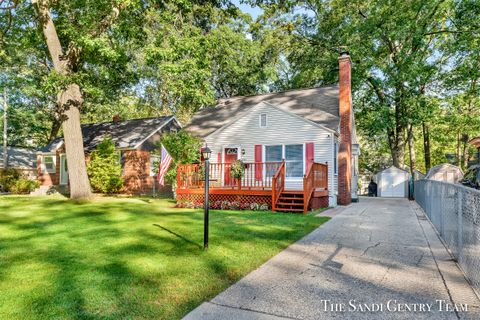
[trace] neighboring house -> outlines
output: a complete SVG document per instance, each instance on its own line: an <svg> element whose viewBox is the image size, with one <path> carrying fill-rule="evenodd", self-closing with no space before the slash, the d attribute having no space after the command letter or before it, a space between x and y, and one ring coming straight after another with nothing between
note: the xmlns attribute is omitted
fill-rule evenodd
<svg viewBox="0 0 480 320"><path fill-rule="evenodd" d="M311 208L349 204L357 193L358 157L360 152L356 136L354 115L352 109L351 80L351 61L349 55L345 53L339 59L340 74L338 85L334 85L253 96L235 97L219 101L219 105L199 111L185 128L189 132L202 139L212 151L210 172L214 181L211 186L212 199L248 201L255 200L269 203L274 210L289 211L305 211ZM201 181L192 175L199 170L194 166L179 166L177 194L177 201L202 201ZM246 164L245 175L240 182L230 177L230 163L241 158Z"/></svg>
<svg viewBox="0 0 480 320"><path fill-rule="evenodd" d="M469 166L475 165L476 164L480 164L480 136L478 137L476 137L470 140L468 143L472 145L477 149L477 153L475 154L474 159L473 161L469 162Z"/></svg>
<svg viewBox="0 0 480 320"><path fill-rule="evenodd" d="M7 149L7 167L16 169L20 171L27 177L31 179L35 179L36 175L36 154L37 150L32 149L28 148L9 146ZM4 164L4 151L3 147L0 147L0 169L5 167Z"/></svg>
<svg viewBox="0 0 480 320"><path fill-rule="evenodd" d="M406 170L404 170L394 166L388 168L381 171L376 174L377 189L377 193L378 197L408 197L408 189L410 177L410 173Z"/></svg>
<svg viewBox="0 0 480 320"><path fill-rule="evenodd" d="M462 180L463 176L463 171L458 167L454 165L445 163L446 164L441 164L433 167L429 170L425 178L425 179L432 180L447 182L452 183L458 183Z"/></svg>
<svg viewBox="0 0 480 320"><path fill-rule="evenodd" d="M158 191L158 184L154 176L154 164L159 161L159 152L157 143L164 132L175 132L181 129L181 125L173 115L163 117L139 119L81 125L86 158L88 162L89 155L106 137L110 137L115 144L123 170L123 177L125 181L123 190L125 193L140 194L152 193L154 188ZM68 169L63 138L58 138L37 153L37 168L38 178L43 186L59 185L64 186L68 185Z"/></svg>

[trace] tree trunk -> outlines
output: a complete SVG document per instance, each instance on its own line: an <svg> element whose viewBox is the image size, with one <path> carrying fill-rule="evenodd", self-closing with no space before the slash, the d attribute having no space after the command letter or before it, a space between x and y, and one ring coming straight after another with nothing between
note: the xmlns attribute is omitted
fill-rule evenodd
<svg viewBox="0 0 480 320"><path fill-rule="evenodd" d="M461 148L461 134L459 130L457 133L457 140L456 157L456 165L459 167L461 167L461 161L462 157Z"/></svg>
<svg viewBox="0 0 480 320"><path fill-rule="evenodd" d="M428 172L431 167L430 147L430 141L428 125L424 122L422 122L423 133L424 145L424 153L425 165L426 173Z"/></svg>
<svg viewBox="0 0 480 320"><path fill-rule="evenodd" d="M408 145L409 151L410 169L412 177L414 176L414 172L416 168L416 157L415 153L414 142L413 125L411 124L409 125L408 134Z"/></svg>
<svg viewBox="0 0 480 320"><path fill-rule="evenodd" d="M62 125L62 122L60 117L54 116L52 120L52 126L50 130L49 138L49 142L50 142L57 138L59 131Z"/></svg>
<svg viewBox="0 0 480 320"><path fill-rule="evenodd" d="M62 115L62 123L66 152L66 158L69 170L70 196L73 199L88 199L91 195L90 183L87 175L82 134L80 124L80 115L79 108L83 101L82 95L79 86L75 84L69 84L66 88L61 90L57 98L57 103ZM67 76L71 74L71 62L72 56L65 56L52 19L49 12L48 1L44 0L38 0L38 8L39 18L46 41L46 43L55 69L60 75Z"/></svg>
<svg viewBox="0 0 480 320"><path fill-rule="evenodd" d="M405 162L405 136L403 128L401 128L401 130L397 132L396 141L394 151L393 161L394 166L398 167L403 169Z"/></svg>
<svg viewBox="0 0 480 320"><path fill-rule="evenodd" d="M463 169L468 169L468 159L469 161L468 147L469 135L467 134L463 134L462 137L463 150L462 154L463 164Z"/></svg>

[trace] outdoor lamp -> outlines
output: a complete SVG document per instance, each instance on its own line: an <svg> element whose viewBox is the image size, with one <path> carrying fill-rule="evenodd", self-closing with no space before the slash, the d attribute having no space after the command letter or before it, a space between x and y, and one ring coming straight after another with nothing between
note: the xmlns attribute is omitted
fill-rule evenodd
<svg viewBox="0 0 480 320"><path fill-rule="evenodd" d="M207 144L204 149L202 151L202 155L205 161L205 185L204 192L205 190L204 199L204 249L208 249L208 237L209 229L208 231L209 221L209 160L211 155L211 151L208 147Z"/></svg>
<svg viewBox="0 0 480 320"><path fill-rule="evenodd" d="M204 159L208 161L210 158L211 154L211 150L209 149L207 145L206 146L202 151L202 155Z"/></svg>

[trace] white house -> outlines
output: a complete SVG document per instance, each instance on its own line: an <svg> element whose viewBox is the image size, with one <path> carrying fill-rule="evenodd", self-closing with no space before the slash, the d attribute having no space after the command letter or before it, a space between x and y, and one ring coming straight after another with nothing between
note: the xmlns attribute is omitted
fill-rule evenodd
<svg viewBox="0 0 480 320"><path fill-rule="evenodd" d="M264 180L275 176L275 170L282 171L277 168L269 169L268 164L285 162L285 172L283 192L288 194L301 193L310 198L310 189L306 191L311 168L325 168L326 172L324 179L327 184L323 187L328 202L324 205L348 204L357 193L358 157L360 152L356 135L354 115L352 109L351 84L351 64L349 55L345 53L339 57L340 75L338 84L330 85L316 88L302 89L251 96L236 97L220 100L217 106L198 111L185 129L202 140L212 151L211 162L221 164L228 167L217 169L222 171L213 189L213 194L226 184L229 164L238 159L243 160L246 164L247 171L239 186L242 191L256 189L255 180ZM316 173L317 179L315 183L319 183L321 173ZM223 180L223 185L218 184L218 180ZM215 165L211 171L217 171Z"/></svg>

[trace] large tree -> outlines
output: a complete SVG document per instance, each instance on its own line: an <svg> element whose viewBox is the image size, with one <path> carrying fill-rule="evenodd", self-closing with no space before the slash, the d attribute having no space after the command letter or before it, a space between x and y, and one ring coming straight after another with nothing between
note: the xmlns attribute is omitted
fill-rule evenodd
<svg viewBox="0 0 480 320"><path fill-rule="evenodd" d="M337 81L337 59L339 51L348 50L353 60L354 105L359 131L368 140L374 137L387 144L393 164L400 167L407 163L414 169L416 165L416 137L425 132L425 161L430 162L430 132L434 130L434 120L442 109L436 101L441 100L440 105L444 105L449 95L441 86L445 79L443 75L450 64L452 55L466 56L459 49L464 33L478 40L478 7L473 0L457 2L450 0L423 1L419 0L378 2L380 1L317 0L296 1L253 0L249 3L260 4L265 10L265 21L269 21L279 29L279 34L290 32L293 40L285 53L290 69L290 78L285 87L303 87L320 85ZM471 27L463 26L462 20L470 20ZM455 51L444 50L448 47ZM370 146L379 144L370 142ZM463 75L462 79L470 78Z"/></svg>

